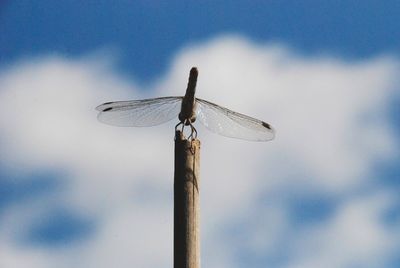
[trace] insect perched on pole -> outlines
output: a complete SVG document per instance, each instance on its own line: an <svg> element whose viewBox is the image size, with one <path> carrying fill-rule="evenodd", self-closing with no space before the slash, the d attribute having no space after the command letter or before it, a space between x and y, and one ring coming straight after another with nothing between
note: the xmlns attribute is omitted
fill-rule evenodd
<svg viewBox="0 0 400 268"><path fill-rule="evenodd" d="M200 268L200 238L199 231L200 227L199 216L200 212L199 193L199 184L200 142L197 138L197 131L194 125L196 119L212 131L225 136L254 141L266 141L274 138L274 130L269 124L257 119L238 113L205 100L195 97L198 71L194 66L190 71L188 84L185 96L181 97L165 97L140 100L107 102L95 108L99 111L98 118L101 122L117 126L152 126L160 124L178 117L179 122L175 127L175 161L174 184L174 268ZM190 126L190 134L187 140L184 136L183 131L186 126Z"/></svg>
<svg viewBox="0 0 400 268"><path fill-rule="evenodd" d="M193 124L198 119L205 127L214 132L224 136L253 141L265 141L272 140L275 134L274 130L268 123L228 109L208 101L195 97L196 87L198 72L197 68L193 67L190 71L189 81L185 96L164 97L140 100L107 102L95 108L99 111L98 120L104 123L116 126L129 127L155 126L171 120L178 117L179 121L175 128L182 126L182 133L185 126L189 126L191 130L190 138L197 138L197 131Z"/></svg>

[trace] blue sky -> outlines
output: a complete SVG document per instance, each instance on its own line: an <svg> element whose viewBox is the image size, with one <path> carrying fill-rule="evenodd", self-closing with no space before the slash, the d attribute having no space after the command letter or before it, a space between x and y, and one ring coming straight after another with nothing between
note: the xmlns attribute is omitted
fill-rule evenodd
<svg viewBox="0 0 400 268"><path fill-rule="evenodd" d="M183 94L190 66L198 66L200 71L198 93L201 97L269 122L278 130L276 140L262 145L215 136L198 126L202 146L202 264L208 267L398 267L400 262L397 253L400 248L399 166L399 106L400 1L235 1L167 1L121 1L112 4L108 1L3 1L0 6L0 132L0 267L106 267L165 267L172 263L172 232L173 122L156 128L124 129L108 127L97 122L94 107L104 101Z"/></svg>
<svg viewBox="0 0 400 268"><path fill-rule="evenodd" d="M400 33L398 29L398 18L400 5L398 1L317 1L288 1L233 1L228 4L224 1L167 1L119 1L111 4L107 1L42 1L38 3L34 1L8 2L3 3L1 9L1 58L3 63L16 60L22 56L35 56L50 53L58 53L68 56L80 56L102 48L116 49L120 54L120 68L141 80L148 80L166 71L176 51L188 44L208 39L220 34L237 33L257 42L282 42L305 54L333 53L340 56L352 58L363 58L386 53L400 53Z"/></svg>

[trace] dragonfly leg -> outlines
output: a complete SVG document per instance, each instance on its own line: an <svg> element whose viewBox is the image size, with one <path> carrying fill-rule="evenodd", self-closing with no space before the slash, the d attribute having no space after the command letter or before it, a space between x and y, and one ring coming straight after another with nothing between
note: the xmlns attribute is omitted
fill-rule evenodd
<svg viewBox="0 0 400 268"><path fill-rule="evenodd" d="M178 126L182 124L182 133L183 131L183 122L179 122L175 127L175 131L177 131L177 128L180 127Z"/></svg>
<svg viewBox="0 0 400 268"><path fill-rule="evenodd" d="M182 134L184 131L184 127L188 125L191 129L191 133L188 138L191 139L196 139L197 137L197 131L195 127L193 125L190 120L186 119L184 122L180 122L175 126L175 130L176 132L178 128L181 124L181 130Z"/></svg>
<svg viewBox="0 0 400 268"><path fill-rule="evenodd" d="M178 123L175 127L175 130L176 132L178 128L181 124L182 126L181 127L181 131L183 134L185 125L187 125L186 122L187 122L186 119L183 123L182 121Z"/></svg>
<svg viewBox="0 0 400 268"><path fill-rule="evenodd" d="M189 139L196 139L197 137L197 131L196 129L190 121L189 120L189 125L191 129L191 133L189 137Z"/></svg>

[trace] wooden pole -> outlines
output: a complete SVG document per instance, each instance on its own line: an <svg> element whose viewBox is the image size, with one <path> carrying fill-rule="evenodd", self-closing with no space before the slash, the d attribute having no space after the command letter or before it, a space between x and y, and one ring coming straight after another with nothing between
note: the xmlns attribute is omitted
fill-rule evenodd
<svg viewBox="0 0 400 268"><path fill-rule="evenodd" d="M181 131L177 130L175 134L175 161L174 184L174 268L200 268L200 237L199 232L200 226L199 213L200 215L199 204L199 185L200 179L199 175L200 153L200 141L196 139L192 140L187 140Z"/></svg>

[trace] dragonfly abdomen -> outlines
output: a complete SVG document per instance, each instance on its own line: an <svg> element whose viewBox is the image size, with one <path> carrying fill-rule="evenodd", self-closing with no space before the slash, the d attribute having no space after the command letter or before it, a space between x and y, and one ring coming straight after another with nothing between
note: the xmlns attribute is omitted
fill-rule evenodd
<svg viewBox="0 0 400 268"><path fill-rule="evenodd" d="M186 125L188 125L191 123L195 122L196 118L196 110L195 95L198 73L198 71L196 67L194 67L190 70L190 74L188 83L185 95L182 100L181 110L178 117L180 121Z"/></svg>

